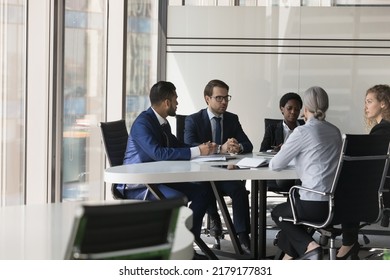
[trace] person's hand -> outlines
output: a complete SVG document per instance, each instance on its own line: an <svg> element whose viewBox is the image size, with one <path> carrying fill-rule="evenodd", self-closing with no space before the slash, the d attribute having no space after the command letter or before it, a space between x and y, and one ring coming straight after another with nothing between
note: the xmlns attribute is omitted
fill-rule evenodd
<svg viewBox="0 0 390 280"><path fill-rule="evenodd" d="M240 151L240 146L238 142L235 138L230 138L224 143L226 144L223 144L221 149L221 153L225 153L238 154Z"/></svg>
<svg viewBox="0 0 390 280"><path fill-rule="evenodd" d="M214 142L209 142L211 141L204 143L198 146L200 150L201 155L208 155L213 154L217 146Z"/></svg>
<svg viewBox="0 0 390 280"><path fill-rule="evenodd" d="M280 144L276 146L271 146L273 152L277 152L280 151L282 144Z"/></svg>

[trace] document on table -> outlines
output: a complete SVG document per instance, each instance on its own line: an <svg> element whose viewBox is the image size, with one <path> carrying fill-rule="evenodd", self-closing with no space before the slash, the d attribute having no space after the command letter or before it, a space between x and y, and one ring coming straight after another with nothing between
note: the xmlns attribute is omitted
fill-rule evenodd
<svg viewBox="0 0 390 280"><path fill-rule="evenodd" d="M268 166L269 160L269 159L261 157L251 158L247 157L242 159L238 162L235 164L241 167L250 167L255 168L257 167Z"/></svg>
<svg viewBox="0 0 390 280"><path fill-rule="evenodd" d="M217 161L226 161L230 159L234 159L237 157L233 156L229 155L230 154L225 155L221 155L215 154L216 155L199 156L192 159L191 161L196 162L200 162Z"/></svg>
<svg viewBox="0 0 390 280"><path fill-rule="evenodd" d="M270 159L274 157L275 154L276 156L276 152L260 152L255 155Z"/></svg>

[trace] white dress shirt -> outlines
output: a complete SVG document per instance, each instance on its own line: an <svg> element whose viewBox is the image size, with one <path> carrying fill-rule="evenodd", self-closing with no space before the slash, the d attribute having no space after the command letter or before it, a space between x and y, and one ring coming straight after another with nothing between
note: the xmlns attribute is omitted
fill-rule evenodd
<svg viewBox="0 0 390 280"><path fill-rule="evenodd" d="M304 125L296 127L285 143L282 146L280 150L269 163L269 168L277 171L286 167L293 159L295 162L295 167L303 187L323 192L329 191L331 187L335 174L341 149L342 142L341 133L337 127L326 121L321 121L311 117ZM301 200L324 201L325 197L317 194L305 191L300 191Z"/></svg>

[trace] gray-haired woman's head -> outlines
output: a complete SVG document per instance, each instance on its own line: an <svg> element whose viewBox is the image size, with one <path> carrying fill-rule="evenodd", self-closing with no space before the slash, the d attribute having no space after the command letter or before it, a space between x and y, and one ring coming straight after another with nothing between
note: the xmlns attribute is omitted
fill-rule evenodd
<svg viewBox="0 0 390 280"><path fill-rule="evenodd" d="M311 87L305 91L303 98L303 105L309 112L313 113L315 118L319 120L324 120L326 116L326 112L329 106L329 102L328 95L325 90L320 87L316 86L312 87Z"/></svg>

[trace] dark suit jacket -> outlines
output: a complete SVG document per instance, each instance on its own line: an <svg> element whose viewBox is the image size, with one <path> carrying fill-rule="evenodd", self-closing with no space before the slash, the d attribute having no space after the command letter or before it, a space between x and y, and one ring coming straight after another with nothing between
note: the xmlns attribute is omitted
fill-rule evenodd
<svg viewBox="0 0 390 280"><path fill-rule="evenodd" d="M188 116L185 121L184 136L184 142L189 145L194 146L198 145L205 142L212 141L212 132L211 125L209 117L207 113L207 109L203 109L198 112ZM237 115L226 111L223 115L223 130L222 143L226 142L228 138L236 138L238 142L242 145L243 149L242 153L247 153L252 152L253 146L251 142L243 130Z"/></svg>
<svg viewBox="0 0 390 280"><path fill-rule="evenodd" d="M272 124L267 127L266 126L265 132L262 143L261 144L260 150L261 152L269 150L273 149L272 148L271 146L277 146L283 143L284 141L284 137L282 121L280 122L279 122L275 125Z"/></svg>
<svg viewBox="0 0 390 280"><path fill-rule="evenodd" d="M166 140L163 131L155 114L151 107L138 116L132 125L129 136L123 164L128 164L146 162L168 160L189 160L191 156L190 148L177 140L177 139L170 131L168 135L170 145L166 148Z"/></svg>
<svg viewBox="0 0 390 280"><path fill-rule="evenodd" d="M273 146L277 146L284 143L284 141L283 120L281 120L281 121L275 124L271 124L265 128L265 133L261 144L260 151L263 152L274 149L271 147ZM298 121L300 125L304 124L304 121L300 119Z"/></svg>

